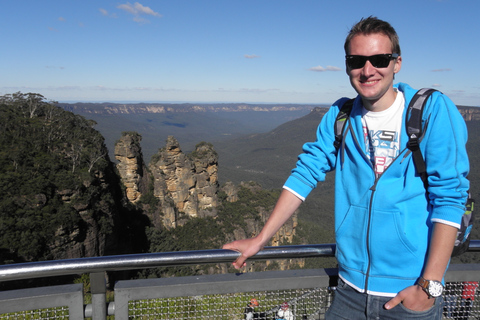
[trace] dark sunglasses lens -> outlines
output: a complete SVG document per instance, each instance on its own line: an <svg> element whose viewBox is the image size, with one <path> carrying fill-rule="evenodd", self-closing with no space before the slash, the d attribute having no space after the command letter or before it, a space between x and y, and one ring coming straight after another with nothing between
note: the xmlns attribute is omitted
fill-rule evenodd
<svg viewBox="0 0 480 320"><path fill-rule="evenodd" d="M388 66L390 61L390 57L386 55L377 55L369 57L369 60L375 68L384 68Z"/></svg>
<svg viewBox="0 0 480 320"><path fill-rule="evenodd" d="M347 59L347 62L350 68L355 69L362 68L365 64L367 60L367 57L363 56L352 56Z"/></svg>

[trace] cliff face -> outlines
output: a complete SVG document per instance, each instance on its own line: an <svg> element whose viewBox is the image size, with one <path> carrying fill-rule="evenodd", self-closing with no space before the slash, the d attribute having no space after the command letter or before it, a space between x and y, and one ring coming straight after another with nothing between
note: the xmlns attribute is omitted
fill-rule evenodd
<svg viewBox="0 0 480 320"><path fill-rule="evenodd" d="M463 107L459 106L458 108L460 113L461 113L465 121L471 121L480 120L480 109L475 107Z"/></svg>
<svg viewBox="0 0 480 320"><path fill-rule="evenodd" d="M117 233L119 226L123 224L124 202L114 167L108 156L108 152L101 134L92 127L96 124L84 118L65 111L45 101L42 95L17 93L0 97L0 128L5 129L0 131L0 182L0 224L2 231L0 238L0 263L99 256L118 253L117 248L127 248L118 242L126 238L125 233Z"/></svg>
<svg viewBox="0 0 480 320"><path fill-rule="evenodd" d="M113 229L116 223L121 219L119 215L119 208L110 199L110 195L115 195L116 191L111 181L115 174L106 167L104 171L99 171L95 172L95 179L84 180L82 188L78 190L66 189L57 191L64 205L73 208L76 214L80 219L68 229L65 225L61 225L55 230L55 235L49 245L50 252L54 259L69 259L73 258L101 256L117 253L119 241L118 235ZM94 191L92 195L86 196L87 190Z"/></svg>
<svg viewBox="0 0 480 320"><path fill-rule="evenodd" d="M215 112L226 112L235 113L248 111L263 112L293 111L306 110L310 110L314 106L304 104L300 105L290 104L238 104L234 103L196 104L160 104L156 103L152 104L138 103L127 104L107 103L75 103L73 104L63 103L58 104L66 110L77 113L94 114L136 114L155 113L159 114L172 113L182 113L193 112L198 113Z"/></svg>
<svg viewBox="0 0 480 320"><path fill-rule="evenodd" d="M148 104L142 103L138 104L94 103L77 103L73 104L63 103L58 104L65 110L81 114L87 114L91 115L98 114L164 114L187 113L217 113L221 112L236 113L249 111L267 113L272 113L280 111L287 111L291 112L303 110L311 110L324 113L330 108L328 104L322 106L305 104L300 105L264 104L257 105L253 104L166 104ZM465 121L480 120L480 108L476 107L458 105L458 109L464 117Z"/></svg>

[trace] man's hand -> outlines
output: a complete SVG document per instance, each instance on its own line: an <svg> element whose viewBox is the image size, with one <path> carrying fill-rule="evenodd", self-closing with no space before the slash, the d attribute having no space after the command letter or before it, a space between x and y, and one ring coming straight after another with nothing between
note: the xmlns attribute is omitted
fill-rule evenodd
<svg viewBox="0 0 480 320"><path fill-rule="evenodd" d="M407 287L407 288L398 293L395 297L390 300L385 304L385 308L388 310L393 308L401 303L408 309L415 311L425 311L429 309L434 305L435 299L429 299L427 294L423 291L421 287L417 285Z"/></svg>
<svg viewBox="0 0 480 320"><path fill-rule="evenodd" d="M432 279L440 281L448 265L455 241L457 230L455 227L440 223L435 223L426 266L422 276L426 279ZM432 307L436 299L428 299L428 295L424 292L420 286L414 285L407 288L401 291L392 299L385 304L386 310L391 309L401 303L408 309L416 311L425 311Z"/></svg>
<svg viewBox="0 0 480 320"><path fill-rule="evenodd" d="M302 200L292 193L284 189L281 194L272 213L263 228L259 235L252 238L242 240L238 240L224 245L223 249L233 250L242 253L233 263L233 266L237 269L239 269L245 265L246 259L258 253L268 242L272 237L292 215L302 202Z"/></svg>
<svg viewBox="0 0 480 320"><path fill-rule="evenodd" d="M226 244L221 249L227 249L236 251L242 253L233 263L233 265L237 270L246 265L245 261L250 257L254 255L263 249L264 245L255 237L253 238L239 240Z"/></svg>

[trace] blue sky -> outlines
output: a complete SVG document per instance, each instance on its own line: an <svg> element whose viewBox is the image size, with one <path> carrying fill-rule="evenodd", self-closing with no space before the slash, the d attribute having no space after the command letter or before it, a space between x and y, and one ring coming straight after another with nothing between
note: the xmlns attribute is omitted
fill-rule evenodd
<svg viewBox="0 0 480 320"><path fill-rule="evenodd" d="M3 0L0 15L0 30L2 45L0 68L0 95L21 91L40 93L50 100L72 102L86 101L178 102L317 103L331 103L341 96L356 96L345 73L343 43L349 28L361 18L373 15L390 22L397 30L402 48L403 66L395 81L407 82L414 87L434 87L447 94L456 104L480 106L480 42L477 35L480 30L480 0L404 0L400 1L374 0L147 0L134 1L52 0Z"/></svg>

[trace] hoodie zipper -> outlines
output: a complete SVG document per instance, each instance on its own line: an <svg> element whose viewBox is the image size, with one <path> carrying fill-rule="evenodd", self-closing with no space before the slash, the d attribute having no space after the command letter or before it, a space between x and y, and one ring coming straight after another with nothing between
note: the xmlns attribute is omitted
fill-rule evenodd
<svg viewBox="0 0 480 320"><path fill-rule="evenodd" d="M368 286L369 275L371 266L370 247L369 243L370 231L370 226L372 218L372 211L374 194L376 190L377 183L380 177L376 177L374 166L365 151L362 147L358 141L357 137L354 133L351 123L350 118L348 120L348 125L344 133L342 141L342 156L341 163L343 167L343 165L345 146L345 141L348 131L352 131L349 133L351 134L356 146L361 152L364 158L370 166L372 172L375 177L374 183L370 189L372 192L369 203L368 213L367 232L365 242L366 245L367 259L368 260L367 269L365 276L365 293L367 292ZM387 168L385 171L389 170Z"/></svg>
<svg viewBox="0 0 480 320"><path fill-rule="evenodd" d="M343 166L343 153L345 149L345 143L346 135L349 130L355 143L357 148L362 151L361 153L363 157L369 164L375 177L374 184L369 188L372 192L369 203L368 211L367 232L365 242L366 246L367 258L368 262L365 277L365 283L364 285L366 294L368 289L368 285L369 277L371 266L370 243L369 243L371 227L372 213L373 203L375 194L377 187L378 182L381 177L390 167L404 152L408 148L406 148L400 152L385 170L382 174L377 177L374 166L358 141L357 137L354 133L354 131L351 125L350 119L348 119L349 122L344 133L342 147L342 160L341 162Z"/></svg>
<svg viewBox="0 0 480 320"><path fill-rule="evenodd" d="M376 189L378 178L376 178L374 183L373 185L370 189L372 192L370 199L368 211L368 215L367 232L365 242L366 240L366 247L368 263L365 278L365 293L367 293L368 287L368 283L371 265L370 247L369 243L370 233L371 228L370 227L372 218L372 214L373 200Z"/></svg>

